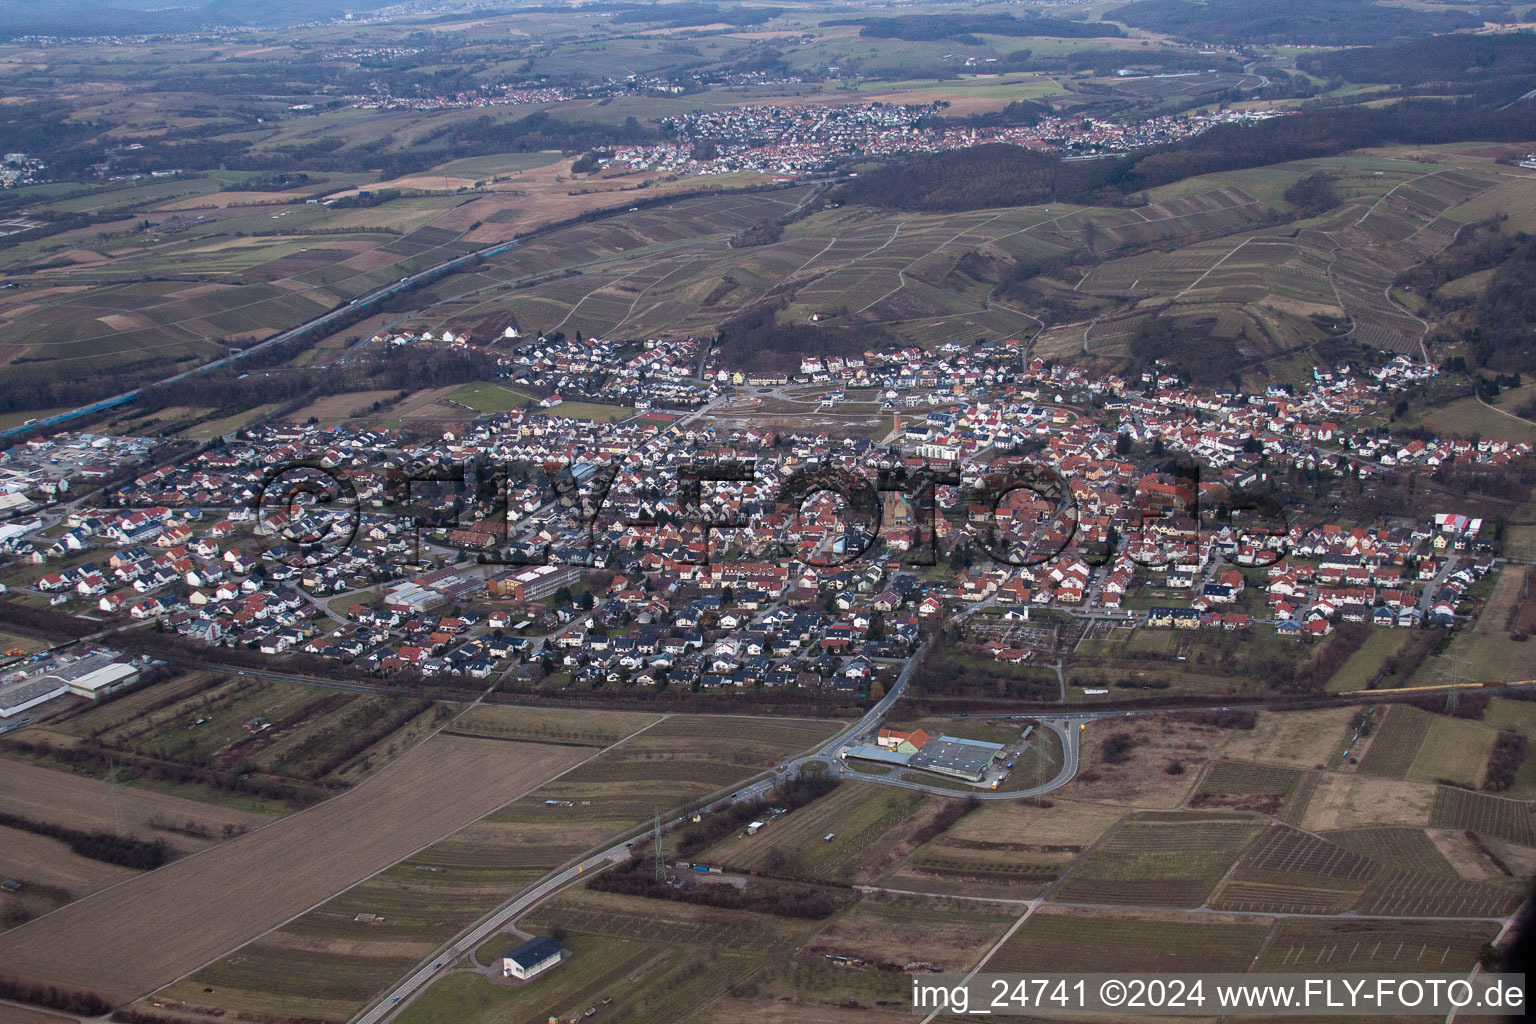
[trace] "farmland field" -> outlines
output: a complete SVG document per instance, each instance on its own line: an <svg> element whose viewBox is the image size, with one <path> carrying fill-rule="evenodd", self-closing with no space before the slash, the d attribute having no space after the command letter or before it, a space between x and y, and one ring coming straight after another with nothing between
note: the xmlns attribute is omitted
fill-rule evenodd
<svg viewBox="0 0 1536 1024"><path fill-rule="evenodd" d="M1429 730L1406 773L1406 777L1426 781L1446 780L1472 787L1478 786L1483 780L1489 755L1496 737L1495 731L1475 722L1435 715Z"/></svg>
<svg viewBox="0 0 1536 1024"><path fill-rule="evenodd" d="M159 987L431 841L461 826L581 759L581 751L545 745L526 745L440 736L417 747L366 782L337 797L198 856L185 859L75 903L51 915L0 936L0 955L12 975L103 994L123 1003ZM88 944L98 951L89 964L53 957L48 950ZM240 915L208 915L203 908L212 901L235 901L247 909ZM446 779L453 779L455 800L442 799ZM317 852L345 847L347 856L317 856Z"/></svg>
<svg viewBox="0 0 1536 1024"><path fill-rule="evenodd" d="M1502 917L1514 912L1524 897L1518 887L1502 887L1482 882L1448 878L1440 874L1397 870L1383 871L1367 889L1357 908L1361 913L1388 916Z"/></svg>
<svg viewBox="0 0 1536 1024"><path fill-rule="evenodd" d="M1260 712L1253 730L1236 730L1229 733L1219 749L1220 755L1225 759L1303 768L1323 767L1348 734L1347 729L1354 712L1351 708L1330 708L1321 710L1282 713Z"/></svg>
<svg viewBox="0 0 1536 1024"><path fill-rule="evenodd" d="M947 970L961 970L972 966L1018 917L1020 910L1016 905L930 897L875 893L867 896L836 917L813 937L807 951L812 954L840 954L900 965L910 959L919 950L923 958Z"/></svg>
<svg viewBox="0 0 1536 1024"><path fill-rule="evenodd" d="M817 922L758 913L720 910L716 908L575 888L566 890L519 920L518 926L523 932L556 927L580 933L693 945L747 952L802 942L820 929Z"/></svg>
<svg viewBox="0 0 1536 1024"><path fill-rule="evenodd" d="M845 782L829 795L770 823L754 836L739 835L726 840L697 857L701 862L748 870L820 880L853 881L863 860L873 855L927 803L939 799L893 787Z"/></svg>
<svg viewBox="0 0 1536 1024"><path fill-rule="evenodd" d="M117 810L121 810L125 833L145 839L165 838L174 849L189 853L218 844L226 826L239 831L255 830L273 820L273 815L212 805L133 786L114 785L25 762L6 759L0 762L0 811L36 821L64 824L84 830L116 830ZM196 828L185 828L190 821Z"/></svg>
<svg viewBox="0 0 1536 1024"><path fill-rule="evenodd" d="M1435 801L1436 787L1430 784L1328 772L1319 774L1317 784L1308 801L1300 825L1310 831L1322 831L1373 825L1399 825L1422 826L1430 823L1430 810Z"/></svg>
<svg viewBox="0 0 1536 1024"><path fill-rule="evenodd" d="M1062 873L1073 859L1124 816L1123 809L1102 804L1061 799L1043 807L1028 801L991 801L964 817L951 828L913 853L884 883L896 888L1017 898L1033 896Z"/></svg>
<svg viewBox="0 0 1536 1024"><path fill-rule="evenodd" d="M1484 723L1494 728L1514 732L1524 737L1528 743L1536 739L1536 704L1497 698L1491 702L1484 716ZM1529 799L1536 795L1536 759L1528 755L1516 773L1514 783L1504 795L1520 799Z"/></svg>
<svg viewBox="0 0 1536 1024"><path fill-rule="evenodd" d="M405 750L449 710L378 694L350 694L284 681L193 672L101 706L92 706L32 734L52 741L56 733L69 737L92 736L109 751L135 757L215 768L255 768L273 778L308 783L327 781L356 782L389 759L372 748L386 740Z"/></svg>
<svg viewBox="0 0 1536 1024"><path fill-rule="evenodd" d="M1459 972L1471 968L1482 945L1499 930L1496 924L1449 922L1398 922L1387 919L1339 920L1292 918L1280 921L1257 965L1259 971L1360 972L1364 973Z"/></svg>
<svg viewBox="0 0 1536 1024"><path fill-rule="evenodd" d="M1435 873L1454 876L1456 871L1448 862L1425 831L1421 829L1383 827L1385 828L1360 828L1327 833L1326 838L1332 843L1373 859L1385 866L1424 873Z"/></svg>
<svg viewBox="0 0 1536 1024"><path fill-rule="evenodd" d="M591 758L571 771L482 816L328 900L225 959L217 997L204 996L205 971L163 991L160 997L236 1011L343 1021L399 973L397 961L401 954L419 958L544 874L648 818L657 809L667 810L713 791L818 741L837 726L829 723L789 720L764 721L718 716L673 716L659 722L655 715L481 706L453 722L453 741L525 750L554 751L569 764ZM300 957L305 950L346 951L356 960L351 973L364 997L339 996L299 975L279 998L264 987L261 971L271 958ZM592 747L624 740L600 753ZM260 955L243 961L248 949Z"/></svg>
<svg viewBox="0 0 1536 1024"><path fill-rule="evenodd" d="M1294 782L1298 774L1296 770L1226 761L1220 761L1211 765L1196 791L1201 794L1284 794Z"/></svg>
<svg viewBox="0 0 1536 1024"><path fill-rule="evenodd" d="M0 896L0 930L8 929L97 890L135 875L135 870L75 854L64 841L0 825L0 878L21 882L21 891Z"/></svg>
<svg viewBox="0 0 1536 1024"><path fill-rule="evenodd" d="M686 1010L713 998L760 963L751 953L697 950L644 937L622 938L601 934L575 933L564 942L573 955L566 964L525 985L510 988L474 974L454 974L436 983L400 1015L403 1024L541 1024L556 1013L563 1019L578 1018L586 1008L619 999L632 1013L625 1019L658 1024L675 1019Z"/></svg>
<svg viewBox="0 0 1536 1024"><path fill-rule="evenodd" d="M641 713L589 711L569 711L549 708L500 706L482 704L471 709L455 721L447 731L453 734L487 738L584 746L608 746L658 720L659 716Z"/></svg>
<svg viewBox="0 0 1536 1024"><path fill-rule="evenodd" d="M1430 823L1439 828L1463 829L1529 846L1536 846L1536 826L1533 821L1531 804L1515 800L1470 792L1460 789L1442 786L1435 793Z"/></svg>
<svg viewBox="0 0 1536 1024"><path fill-rule="evenodd" d="M1057 902L1192 907L1202 905L1216 885L1262 828L1260 820L1243 814L1151 812L1132 817L1077 861L1049 897Z"/></svg>
<svg viewBox="0 0 1536 1024"><path fill-rule="evenodd" d="M1366 752L1360 760L1360 773L1401 779L1406 776L1429 732L1434 719L1430 713L1408 705L1394 705L1387 710L1385 717L1371 737Z"/></svg>
<svg viewBox="0 0 1536 1024"><path fill-rule="evenodd" d="M1296 913L1337 913L1349 908L1381 868L1373 860L1284 824L1270 827L1246 853L1210 903L1213 907L1229 910Z"/></svg>
<svg viewBox="0 0 1536 1024"><path fill-rule="evenodd" d="M1037 970L1047 963L1054 972L1099 971L1112 964L1115 970L1153 972L1204 971L1244 971L1258 952L1270 924L1267 918L1231 918L1218 914L1179 917L1127 912L1071 910L1045 907L1038 911L1005 943L987 964L988 971L1004 972Z"/></svg>

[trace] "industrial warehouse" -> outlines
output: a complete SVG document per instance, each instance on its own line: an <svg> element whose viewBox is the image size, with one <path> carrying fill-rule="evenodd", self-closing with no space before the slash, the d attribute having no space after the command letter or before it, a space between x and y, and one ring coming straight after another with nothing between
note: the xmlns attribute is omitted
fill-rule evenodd
<svg viewBox="0 0 1536 1024"><path fill-rule="evenodd" d="M85 648L26 660L0 675L0 718L8 718L58 697L70 694L94 700L112 694L136 682L141 674L138 666L120 661L118 652L96 648Z"/></svg>
<svg viewBox="0 0 1536 1024"><path fill-rule="evenodd" d="M883 728L878 735L877 746L861 745L852 746L843 753L845 757L920 770L979 784L1006 750L1005 745L944 735L934 737L919 729L908 735Z"/></svg>

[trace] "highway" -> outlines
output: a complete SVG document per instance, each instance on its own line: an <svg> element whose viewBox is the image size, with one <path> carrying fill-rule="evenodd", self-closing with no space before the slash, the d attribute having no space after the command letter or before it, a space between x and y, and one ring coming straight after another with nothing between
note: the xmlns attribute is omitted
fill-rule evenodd
<svg viewBox="0 0 1536 1024"><path fill-rule="evenodd" d="M293 340L313 329L329 325L352 313L409 289L436 275L454 271L478 259L501 254L519 245L521 238L496 244L443 262L432 267L403 277L397 282L366 293L328 312L243 350L166 378L146 387L176 383L189 377L235 363L251 355ZM21 426L0 431L0 439L44 427L51 427L101 410L128 403L136 398L146 388L138 388Z"/></svg>
<svg viewBox="0 0 1536 1024"><path fill-rule="evenodd" d="M132 401L146 388L175 383L195 375L233 364L254 354L289 342L314 329L334 324L348 314L364 311L381 301L442 275L454 272L479 260L500 255L546 232L570 226L567 222L536 229L521 237L497 243L445 261L403 277L396 282L365 293L330 311L238 352L209 362L150 384L15 427L0 431L0 439L60 424ZM829 185L844 179L840 174L827 177L750 189L732 189L731 193L767 192L810 185ZM549 268L509 282L499 282L489 288L500 287L613 259L611 255L600 259L558 268ZM599 219L631 212L622 207L594 213ZM661 202L669 202L721 193L706 193L682 197L669 197ZM654 201L641 201L648 207Z"/></svg>

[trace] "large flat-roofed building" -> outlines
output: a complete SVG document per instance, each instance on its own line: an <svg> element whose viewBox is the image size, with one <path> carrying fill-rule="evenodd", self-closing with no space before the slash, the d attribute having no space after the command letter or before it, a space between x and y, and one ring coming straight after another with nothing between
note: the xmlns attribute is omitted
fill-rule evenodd
<svg viewBox="0 0 1536 1024"><path fill-rule="evenodd" d="M26 662L0 676L0 718L8 718L60 696L71 694L91 699L98 699L131 685L139 679L140 671L136 665L118 661L116 652L86 649L87 653L77 654L71 651Z"/></svg>
<svg viewBox="0 0 1536 1024"><path fill-rule="evenodd" d="M910 764L910 754L879 746L861 745L853 745L845 750L843 756L885 764L893 765L906 766Z"/></svg>
<svg viewBox="0 0 1536 1024"><path fill-rule="evenodd" d="M0 718L9 718L69 692L68 687L57 679L45 677L22 678L10 677L0 682Z"/></svg>
<svg viewBox="0 0 1536 1024"><path fill-rule="evenodd" d="M488 592L495 597L507 597L519 602L538 601L555 593L563 587L575 585L583 576L578 567L544 565L529 567L497 578L488 584Z"/></svg>
<svg viewBox="0 0 1536 1024"><path fill-rule="evenodd" d="M563 946L551 937L535 937L508 951L502 958L504 976L526 981L558 965L565 953Z"/></svg>
<svg viewBox="0 0 1536 1024"><path fill-rule="evenodd" d="M64 682L70 693L91 699L98 699L131 685L139 679L139 669L132 665L114 661L107 655L93 655L60 667L43 678L56 678Z"/></svg>
<svg viewBox="0 0 1536 1024"><path fill-rule="evenodd" d="M911 755L908 762L910 767L979 783L1006 748L999 744L948 736L940 736L929 740L919 751Z"/></svg>
<svg viewBox="0 0 1536 1024"><path fill-rule="evenodd" d="M434 589L414 582L409 582L398 586L388 591L385 597L386 607L403 615L410 615L425 612L446 602L446 596Z"/></svg>

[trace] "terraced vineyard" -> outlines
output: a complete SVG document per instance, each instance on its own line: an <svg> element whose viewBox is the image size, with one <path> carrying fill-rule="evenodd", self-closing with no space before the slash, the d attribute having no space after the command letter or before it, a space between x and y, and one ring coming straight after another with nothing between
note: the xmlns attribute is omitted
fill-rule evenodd
<svg viewBox="0 0 1536 1024"><path fill-rule="evenodd" d="M1280 820L1293 825L1299 825L1305 816L1308 805L1316 791L1322 777L1321 773L1314 771L1305 771L1300 774L1296 784L1287 795L1276 815Z"/></svg>
<svg viewBox="0 0 1536 1024"><path fill-rule="evenodd" d="M1523 897L1519 891L1432 873L1391 870L1380 875L1368 889L1358 908L1362 913L1391 916L1500 917L1515 911Z"/></svg>
<svg viewBox="0 0 1536 1024"><path fill-rule="evenodd" d="M1001 947L988 963L987 970L1001 972L1036 970L1048 963L1054 971L1099 971L1112 964L1119 971L1244 971L1259 951L1270 923L1267 919L1235 920L1175 918L1054 912L1041 909Z"/></svg>
<svg viewBox="0 0 1536 1024"><path fill-rule="evenodd" d="M1423 830L1410 828L1378 827L1351 829L1326 833L1326 838L1336 845L1373 859L1386 867L1415 872L1455 876L1455 870Z"/></svg>
<svg viewBox="0 0 1536 1024"><path fill-rule="evenodd" d="M1296 769L1229 761L1217 761L1210 766L1196 792L1202 795L1283 795L1289 792L1300 774Z"/></svg>

